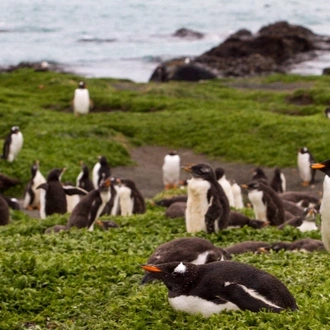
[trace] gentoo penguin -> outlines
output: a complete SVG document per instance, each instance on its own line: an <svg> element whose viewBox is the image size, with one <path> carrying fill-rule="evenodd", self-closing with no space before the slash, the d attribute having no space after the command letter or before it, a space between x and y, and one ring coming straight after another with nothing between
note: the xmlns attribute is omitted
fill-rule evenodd
<svg viewBox="0 0 330 330"><path fill-rule="evenodd" d="M67 207L67 213L71 213L75 207L80 201L82 196L87 195L88 192L85 190L79 187L74 186L71 182L68 182L63 185L63 189L64 189L66 193ZM70 191L70 193L67 192Z"/></svg>
<svg viewBox="0 0 330 330"><path fill-rule="evenodd" d="M110 178L111 183L110 187L111 197L109 201L106 205L101 214L101 216L106 214L107 215L114 215L112 216L120 215L120 208L119 195L118 193L119 187L117 183L117 178L113 177Z"/></svg>
<svg viewBox="0 0 330 330"><path fill-rule="evenodd" d="M22 148L23 144L23 136L18 126L13 126L10 132L6 138L4 142L3 149L3 153L2 158L5 159L10 162L13 162Z"/></svg>
<svg viewBox="0 0 330 330"><path fill-rule="evenodd" d="M9 222L9 208L8 204L4 198L0 194L0 226L5 225L7 225Z"/></svg>
<svg viewBox="0 0 330 330"><path fill-rule="evenodd" d="M111 228L117 228L119 227L118 224L113 221L109 220L110 221L102 220L104 221L98 220L96 220L95 223L96 223L104 230L109 230Z"/></svg>
<svg viewBox="0 0 330 330"><path fill-rule="evenodd" d="M311 167L313 169L322 171L325 175L323 185L323 196L320 208L321 222L321 232L322 240L327 251L330 252L330 159L321 162L312 164Z"/></svg>
<svg viewBox="0 0 330 330"><path fill-rule="evenodd" d="M98 162L94 165L92 173L93 182L94 186L94 189L97 189L101 181L102 180L106 180L104 179L110 178L111 174L111 170L107 160L105 156L98 156Z"/></svg>
<svg viewBox="0 0 330 330"><path fill-rule="evenodd" d="M93 231L94 227L94 222L97 220L106 204L110 199L110 180L108 177L106 180L102 180L98 188L89 192L86 196L82 197L80 201L76 206L70 215L69 220L67 226L69 228L73 227L82 228L88 228L89 231Z"/></svg>
<svg viewBox="0 0 330 330"><path fill-rule="evenodd" d="M315 173L316 173L315 169L311 168L311 164L315 162L314 158L310 152L307 147L304 147L298 150L297 161L298 168L300 177L301 177L302 181L302 186L307 186L314 183Z"/></svg>
<svg viewBox="0 0 330 330"><path fill-rule="evenodd" d="M187 196L185 195L181 195L177 196L174 196L169 198L165 198L157 201L154 203L158 206L168 207L170 206L174 203L181 202L187 202Z"/></svg>
<svg viewBox="0 0 330 330"><path fill-rule="evenodd" d="M39 169L39 161L35 161L31 167L30 171L31 173L31 177L28 183L25 188L24 198L23 203L23 208L32 210L33 209L38 209L40 206L40 190L36 188L41 184L46 182L46 180L42 174Z"/></svg>
<svg viewBox="0 0 330 330"><path fill-rule="evenodd" d="M187 207L187 203L185 202L177 202L172 204L166 209L165 213L165 217L170 218L177 218L181 217L184 218L186 209Z"/></svg>
<svg viewBox="0 0 330 330"><path fill-rule="evenodd" d="M65 225L56 225L51 227L50 227L46 229L44 233L47 234L52 234L57 233L62 231L66 231L70 229Z"/></svg>
<svg viewBox="0 0 330 330"><path fill-rule="evenodd" d="M21 208L19 203L17 199L15 198L10 197L6 196L1 196L4 198L10 209L15 210L20 210Z"/></svg>
<svg viewBox="0 0 330 330"><path fill-rule="evenodd" d="M185 237L183 238L177 238L159 245L148 259L147 263L155 265L176 261L186 261L198 265L217 261L230 260L231 258L230 254L223 249L215 246L207 239L196 237ZM146 272L142 280L142 284L152 281L154 277L152 273Z"/></svg>
<svg viewBox="0 0 330 330"><path fill-rule="evenodd" d="M17 179L9 177L4 174L0 173L0 192L3 192L8 189L20 183L21 182Z"/></svg>
<svg viewBox="0 0 330 330"><path fill-rule="evenodd" d="M251 227L255 229L259 229L267 226L269 223L263 220L251 219L243 214L239 212L233 211L231 209L229 216L228 229L233 228L241 228L245 226L247 226Z"/></svg>
<svg viewBox="0 0 330 330"><path fill-rule="evenodd" d="M165 189L174 189L178 187L180 179L180 157L177 153L176 151L173 151L169 153L164 157L164 162L162 167L163 177L163 182Z"/></svg>
<svg viewBox="0 0 330 330"><path fill-rule="evenodd" d="M318 230L318 228L316 224L316 217L317 211L313 208L306 208L302 213L300 216L296 216L286 221L281 225L276 228L280 229L284 229L285 226L291 226L295 227L301 231L301 232L305 232L309 231Z"/></svg>
<svg viewBox="0 0 330 330"><path fill-rule="evenodd" d="M162 281L168 289L168 299L171 306L176 310L186 312L190 314L200 313L206 317L224 310L249 310L253 312L258 312L264 309L271 312L280 312L286 310L294 311L298 309L294 298L285 285L278 279L269 273L246 264L233 261L227 261L215 262L199 265L195 265L191 263L178 261L156 265L147 264L142 266L143 270L153 273L154 277Z"/></svg>
<svg viewBox="0 0 330 330"><path fill-rule="evenodd" d="M65 168L61 169L56 168L51 170L48 174L46 182L39 185L36 189L40 189L40 218L43 219L50 215L56 213L63 214L67 212L67 203L66 194L74 194L78 193L85 194L82 190L75 187L67 188L60 183L61 177L65 170Z"/></svg>
<svg viewBox="0 0 330 330"><path fill-rule="evenodd" d="M330 119L330 107L327 107L324 112L326 118Z"/></svg>
<svg viewBox="0 0 330 330"><path fill-rule="evenodd" d="M87 90L85 82L81 81L80 83L79 81L78 88L74 90L73 105L73 109L74 113L76 116L81 115L88 114L90 109L92 105L90 98L88 88Z"/></svg>
<svg viewBox="0 0 330 330"><path fill-rule="evenodd" d="M228 199L229 203L230 206L233 207L235 206L234 202L234 198L232 188L230 183L227 179L225 174L225 170L221 167L217 167L215 170L216 178L219 183L223 189Z"/></svg>
<svg viewBox="0 0 330 330"><path fill-rule="evenodd" d="M270 249L276 252L279 252L280 250L305 252L324 251L325 247L322 241L320 240L309 238L304 238L306 239L301 239L291 242L278 242L272 243Z"/></svg>
<svg viewBox="0 0 330 330"><path fill-rule="evenodd" d="M231 254L239 254L252 252L255 253L264 252L264 249L268 250L271 246L271 244L267 242L259 241L243 241L245 242L241 242L237 243L225 248L226 251Z"/></svg>
<svg viewBox="0 0 330 330"><path fill-rule="evenodd" d="M248 189L248 197L253 206L253 209L255 214L255 218L260 220L267 221L272 225L277 226L281 224L285 221L285 214L283 205L282 201L278 195L269 185L265 184L261 181L253 181L246 185L242 185L242 187Z"/></svg>
<svg viewBox="0 0 330 330"><path fill-rule="evenodd" d="M231 187L234 199L234 208L236 209L240 209L244 208L244 204L243 199L241 188L235 181L236 180L231 180Z"/></svg>
<svg viewBox="0 0 330 330"><path fill-rule="evenodd" d="M192 177L188 182L187 190L188 194L186 213L185 212L186 229L188 233L195 233L201 231L205 231L210 233L227 228L229 219L230 206L229 205L228 199L222 188L216 179L215 173L213 169L209 164L200 163L195 165L182 167L188 172L191 173Z"/></svg>
<svg viewBox="0 0 330 330"><path fill-rule="evenodd" d="M94 185L92 181L89 176L89 169L87 165L82 161L81 162L81 171L78 175L76 181L76 186L81 188L87 191L88 192L94 190Z"/></svg>
<svg viewBox="0 0 330 330"><path fill-rule="evenodd" d="M282 201L285 211L288 212L294 216L301 216L304 210L304 208L297 204L288 200L284 199L282 199Z"/></svg>
<svg viewBox="0 0 330 330"><path fill-rule="evenodd" d="M259 167L258 167L253 170L252 177L251 181L261 181L265 184L268 184L268 179L264 171Z"/></svg>
<svg viewBox="0 0 330 330"><path fill-rule="evenodd" d="M134 181L129 179L117 179L119 200L120 210L122 216L129 216L133 214L142 214L146 212L146 208L145 201L142 195L136 186Z"/></svg>
<svg viewBox="0 0 330 330"><path fill-rule="evenodd" d="M274 170L274 175L271 181L270 186L278 193L282 193L286 191L286 180L285 176L282 171L278 168L276 167Z"/></svg>
<svg viewBox="0 0 330 330"><path fill-rule="evenodd" d="M285 200L293 202L302 207L317 207L321 202L320 197L319 197L313 193L309 192L289 191L286 192L278 195L280 196L282 200Z"/></svg>

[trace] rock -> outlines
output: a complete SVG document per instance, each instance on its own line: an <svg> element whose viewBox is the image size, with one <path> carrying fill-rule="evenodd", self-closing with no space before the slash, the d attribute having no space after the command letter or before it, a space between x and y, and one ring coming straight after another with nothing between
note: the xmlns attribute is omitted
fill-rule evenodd
<svg viewBox="0 0 330 330"><path fill-rule="evenodd" d="M323 69L322 74L323 75L330 75L330 67L327 67Z"/></svg>
<svg viewBox="0 0 330 330"><path fill-rule="evenodd" d="M180 28L182 29L178 29L173 35L175 37L185 38L194 39L202 39L204 36L204 34L196 31L184 28Z"/></svg>

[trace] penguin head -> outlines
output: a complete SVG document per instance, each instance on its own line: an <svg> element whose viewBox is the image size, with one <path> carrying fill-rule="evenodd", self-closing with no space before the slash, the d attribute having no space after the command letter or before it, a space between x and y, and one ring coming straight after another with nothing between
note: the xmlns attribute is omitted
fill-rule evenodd
<svg viewBox="0 0 330 330"><path fill-rule="evenodd" d="M153 278L161 280L166 286L170 291L180 291L184 288L187 288L194 283L194 278L196 278L198 273L198 266L191 263L185 262L172 262L168 263L154 265L148 264L140 266L145 270L153 274Z"/></svg>
<svg viewBox="0 0 330 330"><path fill-rule="evenodd" d="M39 162L40 161L36 160L31 167L31 173L32 177L34 177L38 171L39 169Z"/></svg>
<svg viewBox="0 0 330 330"><path fill-rule="evenodd" d="M134 181L133 181L129 179L121 179L117 178L116 181L119 186L125 186L131 189L136 189L136 185L135 185Z"/></svg>
<svg viewBox="0 0 330 330"><path fill-rule="evenodd" d="M182 168L186 171L190 173L195 178L200 178L202 179L211 181L216 179L215 173L212 167L208 164L203 163L199 163L199 164L188 166L183 166Z"/></svg>
<svg viewBox="0 0 330 330"><path fill-rule="evenodd" d="M47 182L52 181L61 181L61 178L66 169L67 168L58 169L60 168L55 168L50 171L47 177Z"/></svg>
<svg viewBox="0 0 330 330"><path fill-rule="evenodd" d="M329 159L319 163L314 163L311 165L309 166L313 169L316 169L321 171L327 175L330 176L330 159Z"/></svg>
<svg viewBox="0 0 330 330"><path fill-rule="evenodd" d="M267 181L267 177L265 173L261 168L257 167L258 168L255 168L252 174L252 180L263 180Z"/></svg>
<svg viewBox="0 0 330 330"><path fill-rule="evenodd" d="M11 129L11 133L14 134L18 134L16 133L20 132L20 128L17 126L13 126Z"/></svg>
<svg viewBox="0 0 330 330"><path fill-rule="evenodd" d="M225 172L225 170L221 167L217 167L215 170L216 179L219 180L224 176Z"/></svg>
<svg viewBox="0 0 330 330"><path fill-rule="evenodd" d="M106 157L102 155L98 156L99 163L102 165L108 165L108 163Z"/></svg>
<svg viewBox="0 0 330 330"><path fill-rule="evenodd" d="M86 85L84 81L80 81L78 85L78 88L82 89L86 88Z"/></svg>
<svg viewBox="0 0 330 330"><path fill-rule="evenodd" d="M249 191L256 190L260 190L260 189L262 185L259 181L253 181L247 184L242 184L241 187L248 190Z"/></svg>
<svg viewBox="0 0 330 330"><path fill-rule="evenodd" d="M303 154L308 153L309 153L309 151L307 147L304 147L299 149L299 153Z"/></svg>
<svg viewBox="0 0 330 330"><path fill-rule="evenodd" d="M82 161L80 162L81 166L81 170L83 174L83 177L89 177L89 169L87 165Z"/></svg>
<svg viewBox="0 0 330 330"><path fill-rule="evenodd" d="M305 221L315 222L317 213L318 213L316 209L313 207L308 207L310 208L305 208L303 212L303 217Z"/></svg>
<svg viewBox="0 0 330 330"><path fill-rule="evenodd" d="M104 192L108 191L110 190L111 182L109 178L105 178L107 179L102 179L98 188L99 191Z"/></svg>
<svg viewBox="0 0 330 330"><path fill-rule="evenodd" d="M177 152L174 150L170 152L169 151L168 155L173 156L177 155Z"/></svg>

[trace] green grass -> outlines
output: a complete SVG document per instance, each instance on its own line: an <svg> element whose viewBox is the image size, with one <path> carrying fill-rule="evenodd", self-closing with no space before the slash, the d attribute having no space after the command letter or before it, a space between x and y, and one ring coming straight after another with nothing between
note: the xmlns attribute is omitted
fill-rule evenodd
<svg viewBox="0 0 330 330"><path fill-rule="evenodd" d="M302 77L291 75L278 75L249 79L226 79L197 83L137 84L109 79L86 79L95 107L93 113L83 117L74 117L70 108L70 102L76 85L83 78L68 74L34 72L30 70L21 70L10 73L0 73L0 138L4 139L12 125L20 126L25 137L24 147L14 163L1 162L0 172L21 179L22 185L10 191L11 195L20 195L29 177L29 166L38 158L43 174L55 167L68 167L62 181L74 181L79 171L80 159L92 166L100 154L106 155L112 167L131 164L129 146L156 145L191 148L195 151L226 160L265 166L296 166L296 152L299 147L308 146L318 161L329 158L328 139L329 122L323 115L324 108L330 104L330 77ZM11 224L0 228L0 330L27 329L29 325L35 329L200 329L323 329L329 328L330 290L330 259L325 251L308 254L283 252L260 255L247 254L238 256L234 260L245 262L272 273L284 282L296 298L299 308L297 312L272 313L228 312L205 319L201 316L175 312L168 304L166 288L160 283L144 286L139 285L143 273L140 267L158 245L173 238L186 236L183 219L169 220L164 217L164 210L149 204L146 215L113 218L121 227L108 231L73 230L55 235L43 235L44 230L52 225L66 223L68 215L50 217L44 220L33 219L19 211L11 212ZM250 239L268 241L293 240L309 236L320 239L319 232L308 235L291 228L280 231L274 228L259 230L244 228L210 235L199 232L198 236L207 238L217 245L224 246ZM298 100L309 99L309 104L299 105Z"/></svg>

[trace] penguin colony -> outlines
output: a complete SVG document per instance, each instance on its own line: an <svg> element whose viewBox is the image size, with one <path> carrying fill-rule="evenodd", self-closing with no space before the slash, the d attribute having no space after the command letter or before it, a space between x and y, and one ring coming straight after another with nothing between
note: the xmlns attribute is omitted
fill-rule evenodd
<svg viewBox="0 0 330 330"><path fill-rule="evenodd" d="M248 252L265 253L271 250L306 251L315 251L330 250L330 159L317 164L307 147L298 150L297 163L300 177L304 186L314 184L316 169L325 172L323 201L312 195L296 192L286 192L286 181L284 175L279 168L275 168L273 177L270 182L261 168L256 168L252 174L251 182L240 185L233 181L227 180L224 169L220 167L213 169L210 165L202 163L181 167L179 155L173 151L165 155L162 169L164 190L179 188L180 173L182 169L192 175L187 181L187 195L174 197L155 202L169 209L180 204L175 217L185 217L186 233L196 233L202 231L209 233L216 233L227 228L249 226L258 230L268 225L283 229L287 226L293 226L302 232L319 230L315 220L320 206L322 241L309 238L290 242L270 242L245 241L225 248L217 247L206 239L195 237L180 238L160 244L142 267L145 272L142 284L158 280L162 281L168 289L168 301L174 309L190 313L200 313L206 317L225 310L240 310L280 312L286 310L294 311L298 309L295 299L285 285L273 275L248 265L230 260L233 255ZM111 177L111 168L105 156L99 156L97 162L93 168L91 179L88 166L81 161L81 171L78 175L75 186L64 185L61 181L65 168L55 168L50 170L46 178L41 174L38 160L33 163L30 170L31 177L25 188L23 205L24 209L39 209L41 220L55 213L60 214L70 213L67 225L56 225L46 230L46 234L67 230L73 227L93 230L95 222L103 228L115 228L119 226L112 221L99 221L101 215L129 216L146 212L145 200L133 181L129 179ZM2 159L12 163L18 156L23 146L23 136L18 126L13 126L4 142ZM80 82L74 93L73 110L75 115L87 114L92 106L88 91L84 82ZM7 225L10 220L9 205L14 209L15 201L0 195L0 225ZM239 212L244 206L241 187L247 190L247 198L254 212L254 220ZM0 188L1 192L20 182L0 173ZM69 201L73 195L75 199L74 205L70 208Z"/></svg>

